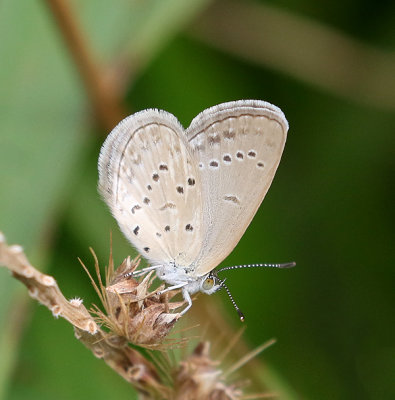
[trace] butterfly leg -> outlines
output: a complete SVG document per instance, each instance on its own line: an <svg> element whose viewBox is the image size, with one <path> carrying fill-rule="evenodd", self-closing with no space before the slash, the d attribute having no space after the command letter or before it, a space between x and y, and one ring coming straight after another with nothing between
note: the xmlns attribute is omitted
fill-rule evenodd
<svg viewBox="0 0 395 400"><path fill-rule="evenodd" d="M165 289L157 293L159 294L159 295L169 291L177 289L182 288L182 292L184 299L188 304L187 305L180 313L182 315L186 313L191 307L192 305L192 301L190 295L188 291L185 287L187 284L188 283L183 283L181 284L180 284L168 287Z"/></svg>
<svg viewBox="0 0 395 400"><path fill-rule="evenodd" d="M185 287L182 290L182 295L183 293L184 300L186 300L188 304L180 313L182 315L183 315L191 308L192 304L192 300L188 291Z"/></svg>
<svg viewBox="0 0 395 400"><path fill-rule="evenodd" d="M135 277L143 275L152 270L154 270L162 266L158 265L156 266L152 266L141 269L137 271L135 271L125 274L125 277L131 277L129 276Z"/></svg>
<svg viewBox="0 0 395 400"><path fill-rule="evenodd" d="M168 287L161 291L156 294L159 294L160 295L169 291L177 289L184 287L187 283L183 282L185 283L183 283L176 285ZM184 294L184 291L183 292Z"/></svg>

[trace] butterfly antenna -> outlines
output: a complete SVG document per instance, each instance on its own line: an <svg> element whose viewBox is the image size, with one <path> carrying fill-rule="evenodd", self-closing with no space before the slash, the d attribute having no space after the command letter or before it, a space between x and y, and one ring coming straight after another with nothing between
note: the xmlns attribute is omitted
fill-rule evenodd
<svg viewBox="0 0 395 400"><path fill-rule="evenodd" d="M236 303L228 288L225 284L224 281L221 281L221 287L223 287L226 291L231 301L237 312L239 316L241 321L244 322L245 318L244 315Z"/></svg>
<svg viewBox="0 0 395 400"><path fill-rule="evenodd" d="M296 266L296 262L288 262L290 263L274 264L253 264L241 265L226 267L220 269L216 272L220 272L222 271L235 269L246 268L255 268L262 267L281 268L290 268Z"/></svg>

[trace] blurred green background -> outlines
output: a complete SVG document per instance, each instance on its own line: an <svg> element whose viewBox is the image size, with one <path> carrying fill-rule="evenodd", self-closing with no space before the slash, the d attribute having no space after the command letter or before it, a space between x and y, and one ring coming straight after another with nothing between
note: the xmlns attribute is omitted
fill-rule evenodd
<svg viewBox="0 0 395 400"><path fill-rule="evenodd" d="M185 127L198 112L217 103L239 99L262 99L280 106L291 125L284 155L270 191L239 245L223 264L298 261L294 270L262 270L230 271L227 283L247 318L244 339L252 348L275 336L278 343L260 357L272 374L271 388L287 399L395 399L394 225L395 129L395 3L390 1L289 1L129 0L43 1L19 2L4 0L0 6L0 227L9 242L23 245L32 264L54 276L67 297L82 296L87 304L98 301L76 257L93 266L88 248L92 245L104 266L108 256L110 228L117 262L135 251L128 245L96 191L98 151L111 125L110 107L94 108L95 100L68 44L56 11L66 5L68 20L75 23L99 78L109 81L127 113L155 106L175 114ZM74 339L71 326L63 320L55 320L45 308L26 298L26 289L3 268L0 272L0 399L133 399L130 386ZM236 330L239 326L237 315L223 292L209 298L211 303L222 302Z"/></svg>

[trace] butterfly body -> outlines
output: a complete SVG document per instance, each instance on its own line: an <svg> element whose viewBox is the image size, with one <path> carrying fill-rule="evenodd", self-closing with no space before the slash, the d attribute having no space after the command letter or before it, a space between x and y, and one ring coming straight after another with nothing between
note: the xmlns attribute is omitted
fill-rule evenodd
<svg viewBox="0 0 395 400"><path fill-rule="evenodd" d="M202 291L208 294L211 294L211 292L204 289L202 285L207 279L211 273L206 274L200 277L195 277L190 271L189 273L182 268L176 266L166 265L167 266L162 266L156 269L156 273L159 278L172 286L176 286L180 285L190 294L194 294L198 292L198 291Z"/></svg>
<svg viewBox="0 0 395 400"><path fill-rule="evenodd" d="M255 100L242 100L222 104L205 110L197 116L186 131L172 114L152 109L139 112L126 118L115 127L106 140L101 150L99 160L99 189L126 237L152 265L147 269L155 269L158 277L170 285L168 289L181 288L189 308L191 304L190 295L200 291L210 294L222 287L223 282L216 275L213 270L234 248L247 228L269 188L280 160L286 139L288 124L281 110L266 102Z"/></svg>

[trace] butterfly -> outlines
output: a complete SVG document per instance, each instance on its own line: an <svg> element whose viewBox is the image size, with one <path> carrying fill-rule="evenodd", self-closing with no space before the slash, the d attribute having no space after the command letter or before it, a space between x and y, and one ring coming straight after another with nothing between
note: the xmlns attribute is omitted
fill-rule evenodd
<svg viewBox="0 0 395 400"><path fill-rule="evenodd" d="M151 266L136 272L142 274L155 269L158 277L169 285L164 291L180 289L187 304L180 314L185 313L192 305L191 295L200 291L209 295L224 287L243 321L243 315L233 299L223 280L216 273L228 269L262 266L284 268L294 266L294 263L276 264L257 264L228 267L216 272L215 268L226 258L238 243L256 213L270 186L280 161L286 140L288 123L282 111L272 104L257 100L240 100L225 103L206 109L195 117L188 128L184 129L175 116L165 111L150 109L138 112L122 120L111 132L101 148L98 165L99 175L99 191L117 221L122 232L131 243L149 262Z"/></svg>

